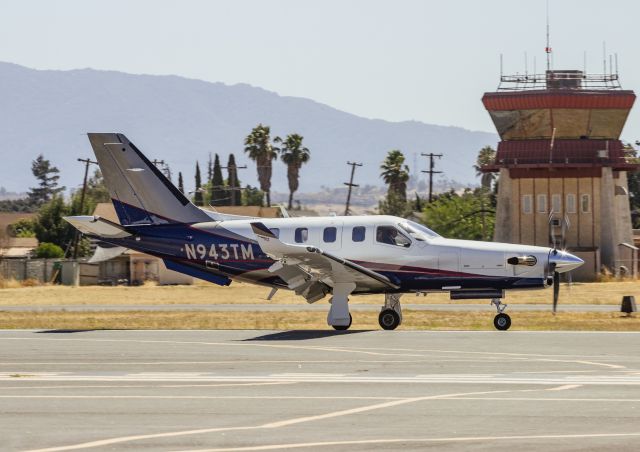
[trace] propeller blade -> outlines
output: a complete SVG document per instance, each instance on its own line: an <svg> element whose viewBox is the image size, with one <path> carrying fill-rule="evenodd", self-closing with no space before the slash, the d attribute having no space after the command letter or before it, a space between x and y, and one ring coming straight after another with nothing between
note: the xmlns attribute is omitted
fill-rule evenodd
<svg viewBox="0 0 640 452"><path fill-rule="evenodd" d="M555 271L554 271L553 276L553 313L555 314L557 310L557 305L559 296L560 284L560 273Z"/></svg>

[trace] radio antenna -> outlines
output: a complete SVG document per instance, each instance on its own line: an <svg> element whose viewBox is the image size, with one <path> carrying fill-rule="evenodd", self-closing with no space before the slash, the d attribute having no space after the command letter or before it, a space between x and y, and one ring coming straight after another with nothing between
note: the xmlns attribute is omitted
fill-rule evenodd
<svg viewBox="0 0 640 452"><path fill-rule="evenodd" d="M549 14L549 0L547 0L546 3L546 48L545 48L547 64L547 71L549 71L551 67L550 62L550 55L552 51L550 44L550 37Z"/></svg>

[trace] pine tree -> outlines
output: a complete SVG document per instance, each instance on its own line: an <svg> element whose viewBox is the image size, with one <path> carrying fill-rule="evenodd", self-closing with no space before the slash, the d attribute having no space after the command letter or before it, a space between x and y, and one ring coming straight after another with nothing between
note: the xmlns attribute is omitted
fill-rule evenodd
<svg viewBox="0 0 640 452"><path fill-rule="evenodd" d="M178 188L180 192L184 194L184 188L183 177L181 172L179 172L178 177Z"/></svg>
<svg viewBox="0 0 640 452"><path fill-rule="evenodd" d="M197 206L203 206L203 197L201 185L202 185L200 169L198 160L196 163L195 178L195 183L194 204Z"/></svg>
<svg viewBox="0 0 640 452"><path fill-rule="evenodd" d="M241 185L238 176L237 169L237 165L235 161L235 157L232 152L229 156L227 167L228 171L228 179L227 184L229 188L230 205L235 206L241 205Z"/></svg>
<svg viewBox="0 0 640 452"><path fill-rule="evenodd" d="M41 205L47 203L57 194L65 190L64 186L58 188L59 172L57 167L51 165L50 161L44 158L41 153L32 163L32 172L33 174L39 182L39 186L30 189L29 198L30 202L36 205Z"/></svg>
<svg viewBox="0 0 640 452"><path fill-rule="evenodd" d="M213 166L212 177L210 189L211 197L211 204L214 206L220 206L229 205L229 201L227 191L225 188L219 156L216 152Z"/></svg>

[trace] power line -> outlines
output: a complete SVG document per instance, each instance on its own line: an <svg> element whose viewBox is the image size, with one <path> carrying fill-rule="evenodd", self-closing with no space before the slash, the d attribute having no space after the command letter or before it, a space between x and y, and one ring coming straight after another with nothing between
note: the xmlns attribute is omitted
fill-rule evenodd
<svg viewBox="0 0 640 452"><path fill-rule="evenodd" d="M352 189L354 187L358 187L359 185L353 183L355 171L356 167L360 167L364 165L362 163L350 162L348 160L347 164L352 166L351 171L350 179L349 183L343 183L348 186L348 193L345 208L345 216L349 215L349 211Z"/></svg>
<svg viewBox="0 0 640 452"><path fill-rule="evenodd" d="M442 171L434 171L435 164L434 161L434 157L441 158L444 154L425 153L421 153L421 156L429 157L430 162L429 166L429 170L424 170L420 172L429 174L429 186L428 201L432 203L433 181L433 175L436 174L442 173Z"/></svg>

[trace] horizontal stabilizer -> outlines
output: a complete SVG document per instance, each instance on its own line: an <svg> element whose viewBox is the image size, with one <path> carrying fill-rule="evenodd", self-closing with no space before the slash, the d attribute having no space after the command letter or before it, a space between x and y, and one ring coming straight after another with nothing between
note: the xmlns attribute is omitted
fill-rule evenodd
<svg viewBox="0 0 640 452"><path fill-rule="evenodd" d="M81 232L87 235L108 238L124 238L132 235L123 226L98 216L71 216L63 218Z"/></svg>

